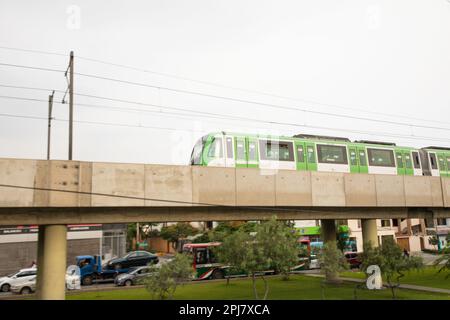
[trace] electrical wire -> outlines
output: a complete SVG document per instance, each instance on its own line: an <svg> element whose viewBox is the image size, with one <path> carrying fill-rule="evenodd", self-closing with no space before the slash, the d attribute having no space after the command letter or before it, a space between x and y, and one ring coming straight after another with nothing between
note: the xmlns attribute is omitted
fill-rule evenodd
<svg viewBox="0 0 450 320"><path fill-rule="evenodd" d="M450 131L450 128L444 127L429 126L409 123L385 120L377 119L355 116L325 112L311 110L294 107L286 106L243 99L209 94L194 91L178 89L130 81L83 73L79 73L75 72L74 74L80 76L102 80L110 81L125 84L145 87L179 93L195 95L211 98L219 99L236 102L258 105L273 108L308 113L326 116L374 122L394 125L429 129ZM20 65L0 63L0 65L14 67L38 70L60 72L64 72L61 70Z"/></svg>
<svg viewBox="0 0 450 320"><path fill-rule="evenodd" d="M422 121L445 124L450 124L450 122L412 117L402 114L385 113L368 110L336 104L325 103L309 99L295 97L291 97L278 94L261 91L220 84L215 82L200 80L182 76L145 69L116 63L108 62L103 60L80 56L76 57L79 59L96 63L122 68L145 73L187 81L211 86L234 90L265 96L282 99L309 103L341 109L367 113L391 117L408 119L418 121ZM67 57L67 54L46 51L0 46L0 49L10 50L24 52L54 55Z"/></svg>

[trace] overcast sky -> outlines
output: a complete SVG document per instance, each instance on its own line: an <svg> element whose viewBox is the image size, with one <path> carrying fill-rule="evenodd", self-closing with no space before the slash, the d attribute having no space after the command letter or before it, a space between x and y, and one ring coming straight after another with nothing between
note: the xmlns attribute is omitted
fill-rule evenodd
<svg viewBox="0 0 450 320"><path fill-rule="evenodd" d="M66 54L61 56L0 49L0 63L66 70L70 50L75 51L75 72L168 88L263 103L253 104L103 80L75 75L75 93L139 102L135 104L75 96L75 121L85 121L74 125L74 160L146 163L187 164L194 142L206 132L225 131L288 135L299 133L333 135L359 139L391 141L401 145L420 147L431 145L450 146L450 0L393 0L235 1L190 0L112 1L47 1L1 0L0 5L0 46ZM46 155L47 121L38 119L14 118L8 115L47 117L47 99L50 92L8 88L1 85L34 87L65 91L66 83L63 73L16 68L0 65L0 95L36 99L45 101L28 101L0 98L0 157L45 159ZM52 136L52 159L67 159L68 123L54 120ZM308 110L411 124L411 126L343 118L291 109ZM166 107L223 115L228 119L173 115L167 112L184 113ZM68 105L54 103L54 117L58 120L68 119ZM88 58L137 68L145 72L98 63L83 58ZM233 121L229 116L249 118L262 121ZM110 108L153 109L153 113ZM60 102L63 94L56 92L54 102ZM76 104L102 105L106 108L80 106ZM268 122L289 123L298 126L274 124ZM116 125L103 125L91 122L111 123Z"/></svg>

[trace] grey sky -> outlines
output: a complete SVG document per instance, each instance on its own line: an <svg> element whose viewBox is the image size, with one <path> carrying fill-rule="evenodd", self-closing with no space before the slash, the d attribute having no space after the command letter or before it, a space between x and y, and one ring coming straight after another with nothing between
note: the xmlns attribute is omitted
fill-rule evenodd
<svg viewBox="0 0 450 320"><path fill-rule="evenodd" d="M76 1L80 10L80 20L72 20L71 1L4 1L0 2L0 46L67 53L67 57L29 53L0 49L0 62L61 69L67 68L69 50L75 50L75 71L148 84L298 108L431 126L450 128L450 2L446 0L348 1L323 0L309 1L180 1ZM160 90L76 76L75 92L207 112L303 125L375 132L378 136L340 131L192 117L181 119L151 113L116 111L75 106L75 120L105 122L190 130L194 131L161 130L76 123L74 127L74 159L80 160L180 164L187 163L194 142L204 133L211 131L230 131L291 135L299 132L343 136L353 139L384 140L417 147L432 145L450 146L450 131L420 128L317 115ZM45 158L47 121L0 117L0 157ZM59 73L27 70L0 66L0 85L27 86L65 90L65 78ZM175 79L81 60L77 56L102 60L144 69L296 98L291 100ZM15 101L0 98L0 113L47 117L47 103ZM53 121L52 159L67 159L67 122ZM46 100L49 92L5 88L0 86L0 95L27 97ZM105 101L76 96L75 103L93 104L154 110L158 108ZM55 119L68 119L68 105L54 104ZM434 137L443 141L429 141L404 137L383 137L385 133ZM377 115L372 112L396 114L423 120ZM304 101L302 99L362 110L357 111ZM56 94L56 102L61 100L61 94Z"/></svg>

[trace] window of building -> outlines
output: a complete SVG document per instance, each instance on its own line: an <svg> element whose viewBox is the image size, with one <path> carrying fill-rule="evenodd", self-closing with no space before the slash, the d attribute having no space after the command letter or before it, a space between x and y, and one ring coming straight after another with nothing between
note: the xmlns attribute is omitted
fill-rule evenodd
<svg viewBox="0 0 450 320"><path fill-rule="evenodd" d="M446 219L444 218L438 218L437 221L437 225L442 226L447 225Z"/></svg>
<svg viewBox="0 0 450 320"><path fill-rule="evenodd" d="M294 161L293 143L291 142L274 141L268 140L259 140L260 150L260 155L262 160L286 161Z"/></svg>
<svg viewBox="0 0 450 320"><path fill-rule="evenodd" d="M208 153L208 156L214 158L222 158L223 156L222 139L220 138L213 138L213 142L212 140Z"/></svg>
<svg viewBox="0 0 450 320"><path fill-rule="evenodd" d="M434 222L435 221L431 218L426 218L425 221L425 227L428 228L433 228L435 227Z"/></svg>
<svg viewBox="0 0 450 320"><path fill-rule="evenodd" d="M391 225L391 220L389 219L382 219L381 222L381 226L384 227L390 227Z"/></svg>
<svg viewBox="0 0 450 320"><path fill-rule="evenodd" d="M394 167L395 167L394 153L393 150L383 149L379 149L367 148L368 155L369 159L369 165L373 166Z"/></svg>
<svg viewBox="0 0 450 320"><path fill-rule="evenodd" d="M321 164L322 163L348 164L346 147L344 146L329 145L325 145L317 144L318 160Z"/></svg>
<svg viewBox="0 0 450 320"><path fill-rule="evenodd" d="M398 227L399 226L398 219L394 219L392 220L392 224L394 227Z"/></svg>

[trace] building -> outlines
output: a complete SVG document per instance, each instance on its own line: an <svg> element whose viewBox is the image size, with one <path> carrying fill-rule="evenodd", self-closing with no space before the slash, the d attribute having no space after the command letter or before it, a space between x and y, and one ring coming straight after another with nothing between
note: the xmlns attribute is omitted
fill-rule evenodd
<svg viewBox="0 0 450 320"><path fill-rule="evenodd" d="M104 259L108 260L116 256L121 256L125 254L126 240L126 225L122 224L111 225L109 224L91 224L89 225L68 225L67 240L67 265L74 264L78 255L102 255ZM0 229L0 275L8 274L16 271L19 269L31 266L32 262L37 260L37 252L38 226L2 226Z"/></svg>
<svg viewBox="0 0 450 320"><path fill-rule="evenodd" d="M399 246L411 252L418 252L426 249L431 250L435 250L450 245L447 241L447 237L450 232L450 219L433 219L429 220L419 219L377 219L378 237L378 245L388 238L392 238L397 242ZM363 248L363 242L361 224L361 220L351 219L353 220L337 220L338 225L347 225L348 229L349 243L351 243L354 251L362 252ZM299 231L302 235L308 238L313 242L320 241L320 220L300 220L294 222ZM439 245L434 245L430 244L429 239L436 235L439 241Z"/></svg>

